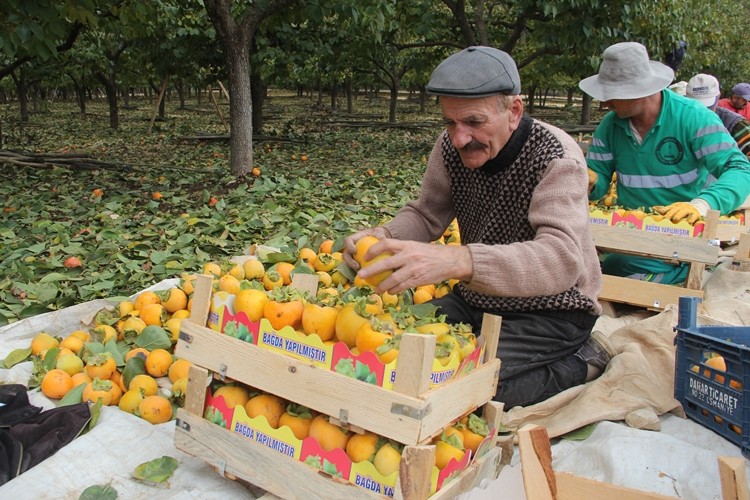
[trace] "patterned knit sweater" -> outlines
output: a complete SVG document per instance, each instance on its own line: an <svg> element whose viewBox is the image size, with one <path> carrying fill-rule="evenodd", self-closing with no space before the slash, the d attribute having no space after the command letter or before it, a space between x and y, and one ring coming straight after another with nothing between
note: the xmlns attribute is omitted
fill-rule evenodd
<svg viewBox="0 0 750 500"><path fill-rule="evenodd" d="M433 148L418 199L410 202L385 226L394 238L430 241L437 239L453 219L457 218L463 244L468 246L472 256L473 274L471 281L457 284L459 292L473 306L492 312L579 311L599 314L601 310L597 300L601 287L601 273L594 243L589 229L586 162L578 145L564 132L550 125L524 117L506 145L496 157L475 171L464 167L446 132L440 135Z"/></svg>

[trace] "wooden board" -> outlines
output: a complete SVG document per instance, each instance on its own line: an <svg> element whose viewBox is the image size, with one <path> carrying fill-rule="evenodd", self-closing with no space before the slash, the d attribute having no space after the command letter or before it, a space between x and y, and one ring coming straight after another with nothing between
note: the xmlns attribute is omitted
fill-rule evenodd
<svg viewBox="0 0 750 500"><path fill-rule="evenodd" d="M343 498L355 500L366 499L384 499L388 498L349 483L334 479L302 462L296 461L179 408L175 431L175 447L208 463L224 475L237 477L249 482L279 497L287 499L298 498ZM500 469L501 448L494 447L431 498L449 499L478 485L483 480L497 478ZM425 497L410 495L409 490L397 489L394 497L409 500L421 500ZM416 482L403 476L400 483L411 484Z"/></svg>
<svg viewBox="0 0 750 500"><path fill-rule="evenodd" d="M416 397L385 389L316 367L291 357L276 353L188 322L183 322L175 354L211 371L324 413L351 425L361 427L404 444L419 444L438 434L452 422L468 412L483 405L495 395L500 360L494 357L464 376L436 387Z"/></svg>
<svg viewBox="0 0 750 500"><path fill-rule="evenodd" d="M655 233L632 228L591 224L591 230L596 247L600 250L666 260L695 262L706 264L714 264L718 261L719 247L711 244L707 239Z"/></svg>
<svg viewBox="0 0 750 500"><path fill-rule="evenodd" d="M602 290L599 296L599 300L629 304L657 311L663 310L669 304L678 304L680 296L693 296L703 298L705 293L701 290L695 290L673 285L667 285L608 275L602 275L603 283Z"/></svg>

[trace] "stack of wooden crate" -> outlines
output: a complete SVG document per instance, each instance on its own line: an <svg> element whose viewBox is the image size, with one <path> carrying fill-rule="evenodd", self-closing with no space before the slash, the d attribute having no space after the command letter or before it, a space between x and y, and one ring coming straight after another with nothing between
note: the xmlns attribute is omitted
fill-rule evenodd
<svg viewBox="0 0 750 500"><path fill-rule="evenodd" d="M176 447L209 463L227 477L239 478L283 498L384 498L379 494L330 476L304 463L290 458L203 418L207 389L212 377L234 380L326 414L334 422L356 432L370 431L405 445L393 497L420 499L430 495L435 449L429 442L462 416L481 407L491 428L499 428L503 404L491 402L497 387L500 362L495 356L501 322L499 317L485 315L482 333L485 344L485 355L482 363L474 370L455 380L430 388L435 339L432 335L405 334L402 340L393 391L384 389L242 341L206 328L211 290L210 277L201 277L196 289L190 320L183 323L175 354L194 363L190 371L185 408L178 411L175 438ZM493 444L488 451L435 493L433 498L451 498L484 480L498 477L502 452L496 441L496 435L491 436Z"/></svg>

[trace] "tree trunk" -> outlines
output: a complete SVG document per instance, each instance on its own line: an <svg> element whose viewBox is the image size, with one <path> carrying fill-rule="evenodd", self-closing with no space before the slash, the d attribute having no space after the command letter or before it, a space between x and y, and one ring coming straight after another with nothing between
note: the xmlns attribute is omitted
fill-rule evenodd
<svg viewBox="0 0 750 500"><path fill-rule="evenodd" d="M330 106L332 111L336 110L337 108L337 98L338 88L337 83L334 79L331 83L330 102Z"/></svg>
<svg viewBox="0 0 750 500"><path fill-rule="evenodd" d="M350 77L347 77L344 84L347 104L347 113L352 114L353 112L353 95L352 82Z"/></svg>
<svg viewBox="0 0 750 500"><path fill-rule="evenodd" d="M420 113L425 113L426 107L427 95L426 90L426 86L424 85L420 85L419 90L419 109Z"/></svg>
<svg viewBox="0 0 750 500"><path fill-rule="evenodd" d="M574 88L569 88L567 91L567 101L566 106L570 108L572 108L574 95L576 89Z"/></svg>
<svg viewBox="0 0 750 500"><path fill-rule="evenodd" d="M24 72L22 67L19 71L19 75L17 77L15 72L12 72L11 75L15 83L19 106L20 120L22 122L28 122L29 118L29 114L27 98L27 88L25 72Z"/></svg>
<svg viewBox="0 0 750 500"><path fill-rule="evenodd" d="M582 105L581 119L580 124L585 125L590 124L592 97L585 93L583 94Z"/></svg>
<svg viewBox="0 0 750 500"><path fill-rule="evenodd" d="M185 93L184 82L183 78L178 78L177 85L177 89L179 101L179 108L180 110L184 110L186 106L185 105Z"/></svg>
<svg viewBox="0 0 750 500"><path fill-rule="evenodd" d="M115 74L113 69L109 77L101 73L97 73L97 78L104 86L109 108L110 128L116 131L119 127L119 121L118 98Z"/></svg>
<svg viewBox="0 0 750 500"><path fill-rule="evenodd" d="M396 117L398 98L398 94L400 86L400 81L396 79L392 80L392 85L390 89L389 117L389 123L396 123Z"/></svg>
<svg viewBox="0 0 750 500"><path fill-rule="evenodd" d="M535 109L535 99L536 85L531 85L527 91L528 109L529 114L533 114Z"/></svg>
<svg viewBox="0 0 750 500"><path fill-rule="evenodd" d="M267 93L267 87L263 81L261 73L257 67L252 67L251 72L250 79L252 115L252 129L257 134L262 133L263 125L263 116L262 112L263 108L263 104Z"/></svg>
<svg viewBox="0 0 750 500"><path fill-rule="evenodd" d="M228 66L229 84L229 109L231 134L230 145L230 165L232 174L237 177L245 176L252 168L253 164L252 136L253 130L252 97L250 79L249 44L236 43L225 48Z"/></svg>

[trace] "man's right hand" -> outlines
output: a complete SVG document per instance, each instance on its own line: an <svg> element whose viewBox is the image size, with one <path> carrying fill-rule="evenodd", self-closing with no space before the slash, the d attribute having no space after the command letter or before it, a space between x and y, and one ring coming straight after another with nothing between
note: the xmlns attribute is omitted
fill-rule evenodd
<svg viewBox="0 0 750 500"><path fill-rule="evenodd" d="M598 179L598 174L589 168L588 171L588 192L591 193Z"/></svg>
<svg viewBox="0 0 750 500"><path fill-rule="evenodd" d="M385 228L381 226L375 226L377 227L366 228L351 235L344 240L343 257L346 264L355 271L358 271L360 267L359 263L353 257L356 252L356 244L358 240L367 235L371 235L379 239L390 238L391 236L389 231Z"/></svg>

